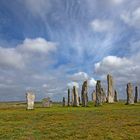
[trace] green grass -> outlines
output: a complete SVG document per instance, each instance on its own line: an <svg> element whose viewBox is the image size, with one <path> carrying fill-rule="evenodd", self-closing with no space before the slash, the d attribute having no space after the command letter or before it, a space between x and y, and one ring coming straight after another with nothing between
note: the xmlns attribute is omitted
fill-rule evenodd
<svg viewBox="0 0 140 140"><path fill-rule="evenodd" d="M0 139L3 140L64 140L75 140L79 139L88 140L140 140L140 103L133 105L124 105L124 103L106 104L100 107L94 107L92 103L89 104L89 107L83 108L85 107L61 107L61 105L57 104L50 108L41 108L41 105L37 102L35 110L26 110L26 106L25 103L0 103Z"/></svg>

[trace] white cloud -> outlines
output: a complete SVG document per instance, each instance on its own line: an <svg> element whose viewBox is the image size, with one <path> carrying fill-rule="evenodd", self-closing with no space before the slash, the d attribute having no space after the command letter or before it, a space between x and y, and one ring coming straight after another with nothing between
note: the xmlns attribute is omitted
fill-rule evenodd
<svg viewBox="0 0 140 140"><path fill-rule="evenodd" d="M90 78L88 81L88 86L91 87L95 87L96 83L96 80L94 78Z"/></svg>
<svg viewBox="0 0 140 140"><path fill-rule="evenodd" d="M32 39L26 38L23 43L24 44L19 45L18 47L19 51L27 52L31 52L31 53L35 52L44 53L48 53L50 51L54 51L56 48L56 44L51 42L49 42L42 38L38 38Z"/></svg>
<svg viewBox="0 0 140 140"><path fill-rule="evenodd" d="M74 73L71 77L72 80L75 81L82 81L87 80L89 76L88 75L87 73L83 72L77 72L79 73Z"/></svg>
<svg viewBox="0 0 140 140"><path fill-rule="evenodd" d="M135 55L130 57L131 58L127 58L123 57L123 58L115 56L108 56L104 58L104 59L99 62L95 64L95 70L96 74L100 75L100 77L107 77L105 76L109 73L112 74L115 78L118 84L122 84L123 82L123 84L129 82L129 81L135 83L140 83L140 75L139 77L140 73L140 64L139 66L140 53L136 54Z"/></svg>
<svg viewBox="0 0 140 140"><path fill-rule="evenodd" d="M67 84L68 88L72 89L74 85L75 86L78 88L79 88L79 84L76 82L71 82Z"/></svg>
<svg viewBox="0 0 140 140"><path fill-rule="evenodd" d="M4 48L0 47L0 66L5 68L10 67L15 68L19 68L20 69L24 67L25 65L22 55L23 54L18 53L15 48Z"/></svg>
<svg viewBox="0 0 140 140"><path fill-rule="evenodd" d="M44 55L45 57L45 63L46 61L46 54L47 54L51 51L55 51L56 49L56 44L52 42L49 42L42 38L40 38L30 39L28 38L23 41L23 44L20 44L18 45L14 48L8 48L0 47L0 66L6 68L12 68L21 69L26 67L26 63L28 63L35 59L37 59L36 57L36 53L40 53L42 58Z"/></svg>
<svg viewBox="0 0 140 140"><path fill-rule="evenodd" d="M47 88L47 84L43 84L42 86L43 88Z"/></svg>
<svg viewBox="0 0 140 140"><path fill-rule="evenodd" d="M130 26L132 26L136 28L140 28L140 7L138 7L138 8L132 11L125 11L121 16L121 18L124 22Z"/></svg>
<svg viewBox="0 0 140 140"><path fill-rule="evenodd" d="M92 28L95 32L107 32L112 30L113 28L113 22L109 20L106 20L96 19L94 20L90 23L90 24Z"/></svg>

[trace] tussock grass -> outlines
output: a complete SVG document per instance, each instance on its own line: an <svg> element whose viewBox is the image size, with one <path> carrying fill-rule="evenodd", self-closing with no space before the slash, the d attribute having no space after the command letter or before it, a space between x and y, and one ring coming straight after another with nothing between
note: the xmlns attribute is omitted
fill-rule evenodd
<svg viewBox="0 0 140 140"><path fill-rule="evenodd" d="M42 108L40 103L37 103L35 110L26 110L26 103L0 103L0 139L5 140L64 140L75 140L79 139L88 140L140 140L140 103L133 105L124 105L124 103L105 104L100 107L94 107L93 103L89 103L89 107L83 108L85 107L63 107L59 104L55 104L52 108Z"/></svg>

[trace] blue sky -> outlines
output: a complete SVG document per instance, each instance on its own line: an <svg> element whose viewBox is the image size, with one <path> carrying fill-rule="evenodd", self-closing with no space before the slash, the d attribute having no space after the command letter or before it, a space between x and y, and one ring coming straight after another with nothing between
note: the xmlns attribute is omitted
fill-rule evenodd
<svg viewBox="0 0 140 140"><path fill-rule="evenodd" d="M140 85L140 32L140 0L59 0L0 0L0 87L1 101L12 100L25 100L25 92L30 89L34 90L36 94L36 100L39 100L45 97L49 96L54 100L61 100L63 96L67 96L67 88L76 84L79 88L80 92L82 82L87 79L89 83L89 96L95 88L95 84L98 79L102 80L102 85L106 90L106 75L109 73L113 75L114 79L114 87L118 90L120 98L125 98L125 90L127 82L132 82L134 86L136 85Z"/></svg>

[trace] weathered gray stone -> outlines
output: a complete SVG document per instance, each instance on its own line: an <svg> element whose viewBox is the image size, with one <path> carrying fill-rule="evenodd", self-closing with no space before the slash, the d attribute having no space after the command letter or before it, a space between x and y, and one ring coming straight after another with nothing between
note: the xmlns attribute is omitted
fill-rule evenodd
<svg viewBox="0 0 140 140"><path fill-rule="evenodd" d="M113 80L112 76L108 74L107 76L108 90L108 100L107 98L108 103L113 103L114 101L114 93L113 84Z"/></svg>
<svg viewBox="0 0 140 140"><path fill-rule="evenodd" d="M42 99L42 107L51 107L52 106L52 102L49 97L47 98Z"/></svg>
<svg viewBox="0 0 140 140"><path fill-rule="evenodd" d="M66 105L65 97L63 97L62 106L65 107Z"/></svg>
<svg viewBox="0 0 140 140"><path fill-rule="evenodd" d="M114 102L118 102L118 94L116 90L114 90Z"/></svg>
<svg viewBox="0 0 140 140"><path fill-rule="evenodd" d="M27 110L31 110L34 109L34 108L35 95L32 91L28 91L26 94L27 108Z"/></svg>
<svg viewBox="0 0 140 140"><path fill-rule="evenodd" d="M85 107L87 106L88 98L87 85L87 81L84 81L83 85L82 86L81 96L82 100L82 106Z"/></svg>
<svg viewBox="0 0 140 140"><path fill-rule="evenodd" d="M70 89L68 89L68 106L70 106Z"/></svg>
<svg viewBox="0 0 140 140"><path fill-rule="evenodd" d="M127 93L127 103L125 104L134 104L133 90L133 87L131 83L129 83L128 82L126 91Z"/></svg>
<svg viewBox="0 0 140 140"><path fill-rule="evenodd" d="M100 80L97 80L96 87L96 97L95 106L103 105L102 104L102 95L101 82Z"/></svg>
<svg viewBox="0 0 140 140"><path fill-rule="evenodd" d="M96 100L96 93L95 89L92 93L92 101L95 102Z"/></svg>
<svg viewBox="0 0 140 140"><path fill-rule="evenodd" d="M79 97L78 99L79 95L78 97L78 91L76 87L77 86L73 86L73 106L77 107L78 105L79 107Z"/></svg>
<svg viewBox="0 0 140 140"><path fill-rule="evenodd" d="M135 93L134 102L137 103L138 101L138 87L136 85L135 89Z"/></svg>
<svg viewBox="0 0 140 140"><path fill-rule="evenodd" d="M101 89L101 99L102 103L105 103L106 101L106 94L104 89L102 87Z"/></svg>

